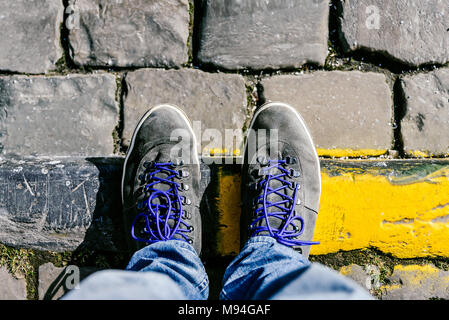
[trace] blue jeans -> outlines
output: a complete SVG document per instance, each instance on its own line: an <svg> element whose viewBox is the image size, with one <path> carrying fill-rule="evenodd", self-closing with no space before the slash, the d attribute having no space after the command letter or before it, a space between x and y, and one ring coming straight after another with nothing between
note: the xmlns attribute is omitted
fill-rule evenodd
<svg viewBox="0 0 449 320"><path fill-rule="evenodd" d="M249 300L282 299L286 300L325 299L335 300L350 299L373 299L368 293L351 280L342 276L335 271L321 265L311 263L299 253L290 248L280 244L270 237L259 236L250 239L240 253L228 267L224 276L220 299ZM125 270L112 270L97 272L83 281L78 290L72 290L62 299L149 299L153 300L170 299L202 300L207 299L209 294L208 279L204 266L195 251L189 244L176 240L171 240L150 245L135 253Z"/></svg>

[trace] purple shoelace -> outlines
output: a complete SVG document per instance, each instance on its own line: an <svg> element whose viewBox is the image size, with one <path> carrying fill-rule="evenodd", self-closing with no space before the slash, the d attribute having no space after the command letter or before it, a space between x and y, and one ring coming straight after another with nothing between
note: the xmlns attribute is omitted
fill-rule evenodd
<svg viewBox="0 0 449 320"><path fill-rule="evenodd" d="M260 181L257 185L258 190L263 190L262 194L256 198L256 203L263 205L256 210L256 217L252 222L250 227L253 232L252 236L256 236L262 232L268 232L270 236L276 239L280 243L287 246L302 246L319 244L319 242L306 241L294 239L303 233L305 224L304 219L300 216L296 215L295 208L297 201L299 184L284 179L290 175L292 171L284 167L287 163L287 160L268 160L268 167L261 169L265 178ZM279 229L273 228L270 224L270 218L282 219ZM280 197L280 201L271 202L267 200L268 196L274 194ZM270 188L270 182L276 180L282 184L277 189ZM294 189L292 198L282 191L288 188ZM265 219L266 225L262 226L255 226L261 219ZM293 223L298 219L302 226L299 228ZM268 208L276 208L270 213ZM293 230L287 230L289 226L293 226ZM277 174L272 174L273 171L277 171Z"/></svg>
<svg viewBox="0 0 449 320"><path fill-rule="evenodd" d="M193 227L188 225L183 219L184 212L183 209L183 198L179 193L183 185L173 180L180 177L180 170L174 170L174 165L170 162L165 163L148 163L144 164L147 170L139 179L144 182L143 192L145 192L145 198L137 203L137 208L140 212L133 221L131 229L132 239L150 244L161 241L172 240L177 235L181 235L175 239L185 241L191 244L192 240L185 234L193 231ZM136 224L144 222L143 233L146 237L140 237L135 234ZM169 189L164 191L157 188L158 184L162 184L169 185ZM162 173L168 174L165 178L157 177Z"/></svg>

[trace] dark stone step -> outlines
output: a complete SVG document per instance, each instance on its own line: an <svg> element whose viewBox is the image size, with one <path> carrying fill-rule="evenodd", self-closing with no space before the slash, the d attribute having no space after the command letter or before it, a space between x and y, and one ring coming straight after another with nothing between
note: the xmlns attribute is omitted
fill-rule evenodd
<svg viewBox="0 0 449 320"><path fill-rule="evenodd" d="M8 246L62 252L85 248L109 251L127 251L125 237L122 224L121 183L123 157L100 158L67 158L38 158L4 159L0 160L0 242ZM217 247L220 238L219 234L224 227L219 224L226 212L220 212L217 204L220 200L220 183L226 175L238 176L240 172L240 164L209 164L201 163L202 180L201 185L200 205L203 222L203 255L208 257L221 255ZM448 165L449 160L409 160L343 161L321 160L322 171L330 175L340 175L346 172L366 172L371 174L395 177L401 181L401 176L425 176L437 169ZM235 183L226 187L228 193L240 192L232 190L240 186Z"/></svg>

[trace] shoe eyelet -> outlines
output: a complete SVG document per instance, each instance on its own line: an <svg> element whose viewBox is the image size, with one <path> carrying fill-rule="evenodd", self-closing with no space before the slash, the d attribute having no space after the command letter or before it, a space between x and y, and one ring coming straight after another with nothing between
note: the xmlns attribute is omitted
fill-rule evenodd
<svg viewBox="0 0 449 320"><path fill-rule="evenodd" d="M298 163L297 162L297 159L293 157L287 156L285 159L285 164L289 165L294 164Z"/></svg>
<svg viewBox="0 0 449 320"><path fill-rule="evenodd" d="M146 161L143 163L143 167L147 169L148 169L154 166L154 162L152 161Z"/></svg>
<svg viewBox="0 0 449 320"><path fill-rule="evenodd" d="M177 188L178 188L178 191L187 191L189 190L189 186L186 184L182 183L180 184L179 184Z"/></svg>
<svg viewBox="0 0 449 320"><path fill-rule="evenodd" d="M195 231L194 230L194 227L193 226L189 226L188 230L191 232Z"/></svg>
<svg viewBox="0 0 449 320"><path fill-rule="evenodd" d="M182 158L177 158L176 160L175 158L174 165L176 166L180 166L184 165L184 162Z"/></svg>
<svg viewBox="0 0 449 320"><path fill-rule="evenodd" d="M182 216L181 215L182 219L190 220L192 216L191 216L190 212L186 211L183 211Z"/></svg>
<svg viewBox="0 0 449 320"><path fill-rule="evenodd" d="M301 176L300 172L293 169L291 169L289 173L289 177L293 178L297 178Z"/></svg>
<svg viewBox="0 0 449 320"><path fill-rule="evenodd" d="M189 239L188 242L191 246L193 244L193 240L191 239Z"/></svg>
<svg viewBox="0 0 449 320"><path fill-rule="evenodd" d="M179 170L177 176L176 174L177 178L179 178L180 179L189 177L190 173L188 171L184 170Z"/></svg>

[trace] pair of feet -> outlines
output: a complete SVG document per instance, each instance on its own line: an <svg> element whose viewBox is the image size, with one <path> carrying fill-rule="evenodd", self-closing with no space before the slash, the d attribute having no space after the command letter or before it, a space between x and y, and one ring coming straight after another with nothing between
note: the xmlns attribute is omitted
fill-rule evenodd
<svg viewBox="0 0 449 320"><path fill-rule="evenodd" d="M319 162L311 136L299 114L290 106L280 103L271 103L263 106L256 112L249 129L246 142L242 168L242 191L241 241L242 245L252 236L267 236L275 238L278 242L299 251L307 257L310 251L318 209L321 187ZM201 253L202 233L199 192L201 178L196 138L186 114L177 107L169 105L161 105L151 109L143 116L134 132L124 165L122 184L122 197L127 237L135 250L139 249L146 245L161 241L174 240L185 241L192 245L199 255Z"/></svg>

